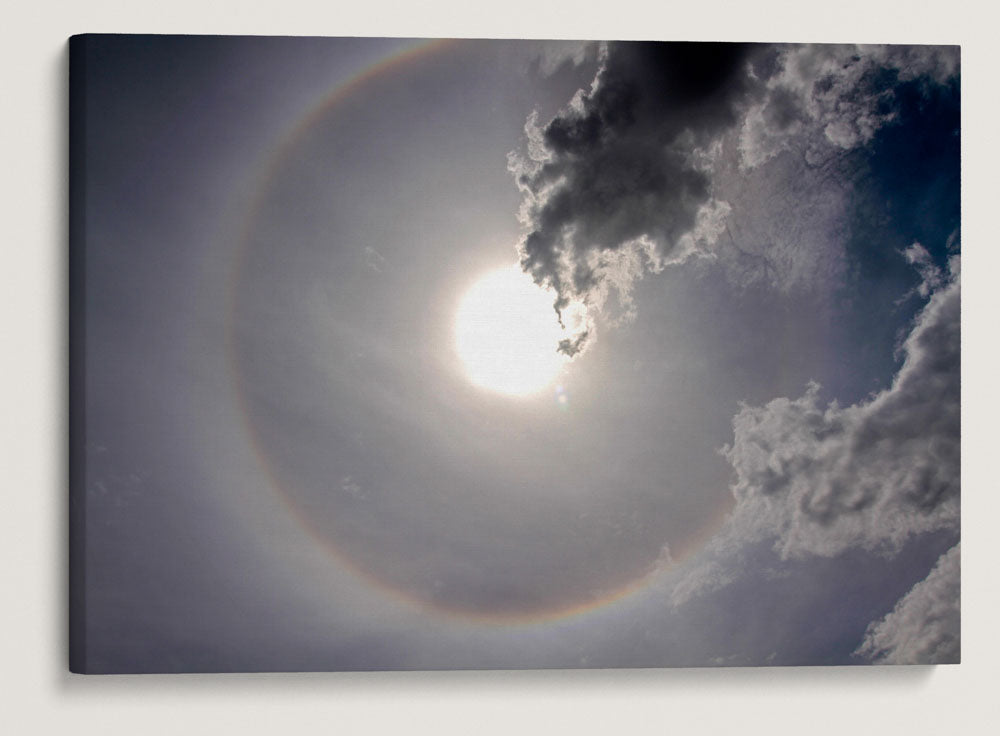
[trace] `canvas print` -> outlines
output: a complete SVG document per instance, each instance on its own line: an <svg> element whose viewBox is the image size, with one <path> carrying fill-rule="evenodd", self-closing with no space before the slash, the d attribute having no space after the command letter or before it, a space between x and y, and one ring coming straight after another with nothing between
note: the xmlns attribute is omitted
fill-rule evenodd
<svg viewBox="0 0 1000 736"><path fill-rule="evenodd" d="M939 664L960 660L960 50L956 46L90 35L70 40L70 553L70 668L83 673Z"/></svg>

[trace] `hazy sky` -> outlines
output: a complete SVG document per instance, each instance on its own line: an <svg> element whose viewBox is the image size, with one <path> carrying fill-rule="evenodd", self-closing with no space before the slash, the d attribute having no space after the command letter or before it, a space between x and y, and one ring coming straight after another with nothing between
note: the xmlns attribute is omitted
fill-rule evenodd
<svg viewBox="0 0 1000 736"><path fill-rule="evenodd" d="M959 53L955 47L870 47L103 36L74 42L72 84L84 87L82 207L86 350L73 366L84 373L86 530L85 599L87 669L94 671L156 671L746 665L957 661L959 654ZM536 395L511 397L473 384L455 350L455 318L464 293L483 275L519 261L566 318L563 373Z"/></svg>

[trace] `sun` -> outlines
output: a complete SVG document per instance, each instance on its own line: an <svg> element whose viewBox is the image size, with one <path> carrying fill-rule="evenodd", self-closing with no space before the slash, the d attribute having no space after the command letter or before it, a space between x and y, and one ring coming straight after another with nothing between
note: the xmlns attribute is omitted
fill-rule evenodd
<svg viewBox="0 0 1000 736"><path fill-rule="evenodd" d="M472 285L461 300L456 316L455 329L456 350L472 384L511 396L525 396L541 391L555 380L568 359L557 351L559 340L566 337L553 308L554 296L537 285L516 264L489 272Z"/></svg>

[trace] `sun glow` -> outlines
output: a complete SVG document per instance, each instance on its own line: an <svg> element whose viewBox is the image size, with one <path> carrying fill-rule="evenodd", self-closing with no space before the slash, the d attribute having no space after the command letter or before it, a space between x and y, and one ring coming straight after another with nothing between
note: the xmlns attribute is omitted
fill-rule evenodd
<svg viewBox="0 0 1000 736"><path fill-rule="evenodd" d="M489 272L471 286L459 305L455 326L456 349L471 381L478 386L509 395L526 395L538 392L553 382L568 359L556 350L559 340L566 337L553 308L553 295L538 286L516 264Z"/></svg>

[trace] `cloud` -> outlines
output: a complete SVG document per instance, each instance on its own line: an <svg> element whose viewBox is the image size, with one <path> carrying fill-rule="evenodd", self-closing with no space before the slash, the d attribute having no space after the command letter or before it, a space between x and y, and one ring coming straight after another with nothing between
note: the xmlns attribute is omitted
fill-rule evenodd
<svg viewBox="0 0 1000 736"><path fill-rule="evenodd" d="M959 48L943 46L872 46L812 44L784 47L774 61L778 71L765 81L766 94L748 109L740 133L741 164L746 168L758 166L785 150L799 150L810 163L817 164L839 149L847 150L869 142L880 128L895 119L894 89L898 83L923 78L927 83L946 84L957 76L959 65Z"/></svg>
<svg viewBox="0 0 1000 736"><path fill-rule="evenodd" d="M604 47L600 67L590 91L579 91L567 108L541 129L533 116L526 126L528 156L512 154L509 165L525 198L520 217L529 230L520 244L522 266L538 283L552 287L557 293L556 309L561 313L574 301L600 309L620 257L636 262L639 274L681 259L718 236L725 204L713 201L708 170L713 146L740 119L738 107L750 91L752 79L748 65L756 47L736 44L611 43ZM561 349L571 355L583 349L593 329L592 321L585 320Z"/></svg>
<svg viewBox="0 0 1000 736"><path fill-rule="evenodd" d="M538 55L533 62L539 73L547 77L555 74L562 68L566 66L578 67L593 58L597 44L591 41L561 40L550 40L544 42Z"/></svg>
<svg viewBox="0 0 1000 736"><path fill-rule="evenodd" d="M637 313L631 298L632 284L643 275L696 256L723 257L748 279L809 285L817 278L838 274L843 267L839 249L830 247L825 233L842 231L842 192L830 185L831 163L847 151L870 142L878 129L896 119L894 86L918 78L924 84L946 83L957 77L959 60L958 47L804 45L800 46L625 42L603 45L597 74L589 90L579 90L564 110L543 126L533 114L526 123L526 152L510 154L509 165L523 196L520 218L527 230L519 245L522 267L540 284L554 288L559 315L574 305L577 315L559 349L571 356L585 350L596 333L596 320L611 293L617 294L626 320ZM744 217L744 204L757 204L764 190L781 201L792 201L796 217L779 217L771 210L765 223L743 222L747 243L736 243L731 229L725 248L714 248L730 222ZM775 192L771 176L751 184L746 175L786 151L797 152L798 169L785 161L781 192ZM829 190L801 208L802 190L787 191L787 181L820 185Z"/></svg>
<svg viewBox="0 0 1000 736"><path fill-rule="evenodd" d="M862 643L855 652L855 656L863 656L879 664L929 664L956 663L960 661L960 545L956 545L939 558L927 577L912 588L883 619L870 625Z"/></svg>
<svg viewBox="0 0 1000 736"><path fill-rule="evenodd" d="M935 264L931 255L927 249L918 242L914 242L911 246L903 250L902 254L908 263L914 266L918 271L921 277L921 283L912 291L925 299L931 292L939 288L945 282L946 274ZM907 294L904 298L911 295Z"/></svg>
<svg viewBox="0 0 1000 736"><path fill-rule="evenodd" d="M923 157L944 139L927 144L940 114L932 103L924 110L911 109L915 97L932 102L943 92L937 86L957 83L959 58L958 47L902 46L792 45L776 47L771 58L757 63L762 91L746 108L741 125L725 141L734 154L719 159L713 171L713 195L730 203L733 213L726 223L726 233L713 248L713 254L737 287L757 282L786 293L808 293L823 299L834 298L838 286L851 279L855 264L849 262L849 241L864 226L891 224L893 213L877 211L878 191L873 198L865 192L878 179L872 167L892 150L898 156L904 146L911 157ZM893 128L882 135L892 144L877 148L876 135L884 128Z"/></svg>
<svg viewBox="0 0 1000 736"><path fill-rule="evenodd" d="M381 273L383 268L386 264L386 258L377 250L371 246L366 246L363 251L366 266L377 273Z"/></svg>
<svg viewBox="0 0 1000 736"><path fill-rule="evenodd" d="M832 556L852 547L894 552L913 535L937 530L958 528L960 510L960 283L956 258L950 282L931 295L903 346L904 362L891 387L866 401L846 407L819 404L819 386L813 383L799 399L778 398L761 407L744 406L734 419L734 443L722 450L736 472L734 524L743 525L748 537L775 536L777 550L784 559L809 554Z"/></svg>
<svg viewBox="0 0 1000 736"><path fill-rule="evenodd" d="M763 406L743 406L733 420L734 442L721 450L737 474L731 489L737 502L723 532L714 539L702 560L680 579L671 597L676 606L695 595L728 585L745 562L743 552L750 544L770 540L781 559L799 559L811 556L832 557L854 547L890 554L897 552L905 541L919 534L942 530L959 531L960 516L960 260L954 256L946 281L940 272L924 269L935 285L926 287L930 296L902 346L904 362L890 387L854 405L820 404L818 384L811 384L801 398L777 398Z"/></svg>
<svg viewBox="0 0 1000 736"><path fill-rule="evenodd" d="M824 166L812 166L801 156L780 156L759 167L747 169L740 166L738 150L732 160L721 160L715 171L713 186L716 198L728 203L731 211L722 224L722 233L711 249L714 261L736 289L759 285L787 294L807 294L816 299L832 298L850 270L845 232L849 232L853 194L845 182L851 178L856 163L846 160L835 160Z"/></svg>
<svg viewBox="0 0 1000 736"><path fill-rule="evenodd" d="M714 543L716 554L701 563L691 572L680 577L670 589L670 601L673 606L679 606L694 598L699 596L725 587L736 581L741 574L740 564L724 563L718 539Z"/></svg>
<svg viewBox="0 0 1000 736"><path fill-rule="evenodd" d="M364 494L360 485L350 476L346 476L341 479L340 488L344 493L353 498L361 498Z"/></svg>

